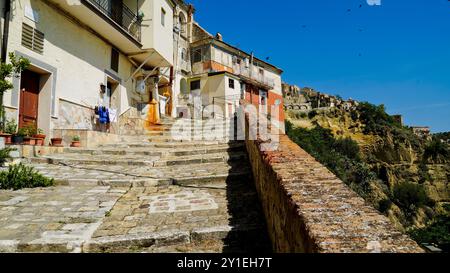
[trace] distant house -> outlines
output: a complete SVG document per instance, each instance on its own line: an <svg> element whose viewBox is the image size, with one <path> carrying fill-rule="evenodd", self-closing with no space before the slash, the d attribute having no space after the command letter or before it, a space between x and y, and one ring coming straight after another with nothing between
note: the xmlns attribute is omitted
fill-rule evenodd
<svg viewBox="0 0 450 273"><path fill-rule="evenodd" d="M427 138L431 136L431 131L430 127L422 126L411 126L411 128L414 134L418 136L418 137Z"/></svg>

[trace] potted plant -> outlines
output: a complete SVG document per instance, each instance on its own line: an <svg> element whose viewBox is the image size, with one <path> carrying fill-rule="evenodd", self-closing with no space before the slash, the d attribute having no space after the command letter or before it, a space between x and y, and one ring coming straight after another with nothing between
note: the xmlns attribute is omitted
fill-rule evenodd
<svg viewBox="0 0 450 273"><path fill-rule="evenodd" d="M80 137L77 135L73 137L72 140L71 147L81 147Z"/></svg>
<svg viewBox="0 0 450 273"><path fill-rule="evenodd" d="M39 128L35 131L37 132L32 136L36 139L36 145L39 146L43 146L45 142L46 135L45 135L43 130Z"/></svg>
<svg viewBox="0 0 450 273"><path fill-rule="evenodd" d="M54 146L58 147L62 146L62 138L52 138L51 141L51 145Z"/></svg>
<svg viewBox="0 0 450 273"><path fill-rule="evenodd" d="M23 142L24 145L35 145L36 143L36 139L32 137L36 132L36 128L33 124L29 124L23 128L25 133L24 139Z"/></svg>
<svg viewBox="0 0 450 273"><path fill-rule="evenodd" d="M5 139L5 144L9 145L12 144L12 135L16 133L17 128L17 124L14 119L13 119L6 121L4 133L0 134L0 137L4 137Z"/></svg>
<svg viewBox="0 0 450 273"><path fill-rule="evenodd" d="M20 145L24 142L24 138L27 134L26 130L25 128L21 128L16 132L18 133L13 134L12 139L13 144Z"/></svg>

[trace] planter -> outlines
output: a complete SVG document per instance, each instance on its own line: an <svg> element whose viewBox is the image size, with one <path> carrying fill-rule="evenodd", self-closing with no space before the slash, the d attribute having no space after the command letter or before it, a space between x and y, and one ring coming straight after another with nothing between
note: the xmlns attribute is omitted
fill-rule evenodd
<svg viewBox="0 0 450 273"><path fill-rule="evenodd" d="M62 138L52 138L51 141L51 145L54 146L62 146Z"/></svg>
<svg viewBox="0 0 450 273"><path fill-rule="evenodd" d="M24 137L23 136L13 135L12 138L12 143L17 145L21 145L23 143L24 139Z"/></svg>
<svg viewBox="0 0 450 273"><path fill-rule="evenodd" d="M0 137L6 138L5 139L5 144L8 145L12 144L12 136L11 134L1 133L0 132Z"/></svg>
<svg viewBox="0 0 450 273"><path fill-rule="evenodd" d="M25 137L23 140L23 145L32 145L32 146L36 145L36 139L29 137Z"/></svg>
<svg viewBox="0 0 450 273"><path fill-rule="evenodd" d="M45 139L39 138L35 138L36 144L36 146L44 146L44 143Z"/></svg>
<svg viewBox="0 0 450 273"><path fill-rule="evenodd" d="M43 146L45 145L45 141L46 135L41 134L38 134L33 136L36 140L36 145L39 146Z"/></svg>
<svg viewBox="0 0 450 273"><path fill-rule="evenodd" d="M81 142L79 141L72 141L71 147L81 147Z"/></svg>

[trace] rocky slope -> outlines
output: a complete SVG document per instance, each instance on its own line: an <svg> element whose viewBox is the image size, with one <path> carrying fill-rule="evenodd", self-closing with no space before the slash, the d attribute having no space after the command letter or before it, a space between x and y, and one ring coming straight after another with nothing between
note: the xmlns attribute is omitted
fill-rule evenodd
<svg viewBox="0 0 450 273"><path fill-rule="evenodd" d="M288 119L294 128L302 128L310 130L318 126L329 130L336 140L349 138L358 144L360 162L356 164L366 164L372 173L376 175L369 183L362 184L356 179L350 176L346 181L350 186L378 209L387 215L399 228L410 230L417 228L424 228L432 222L436 217L447 213L444 208L450 201L449 179L450 175L450 159L447 148L447 154L435 154L436 148L444 149L442 145L448 146L448 143L433 142L432 138L421 138L413 134L411 130L396 123L384 112L384 108L368 104L364 104L356 109L348 111L333 108L320 111L313 111L308 114L298 112L288 111ZM423 199L417 192L424 190Z"/></svg>

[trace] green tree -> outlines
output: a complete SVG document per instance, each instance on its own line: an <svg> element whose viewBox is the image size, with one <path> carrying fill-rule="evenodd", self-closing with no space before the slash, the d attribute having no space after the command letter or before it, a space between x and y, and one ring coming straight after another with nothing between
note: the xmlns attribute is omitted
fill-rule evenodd
<svg viewBox="0 0 450 273"><path fill-rule="evenodd" d="M23 57L17 58L14 53L9 53L9 57L10 63L1 63L0 66L0 130L4 131L5 127L5 112L4 105L3 101L4 93L14 87L10 79L13 77L20 77L21 72L27 68L30 64L29 60Z"/></svg>

